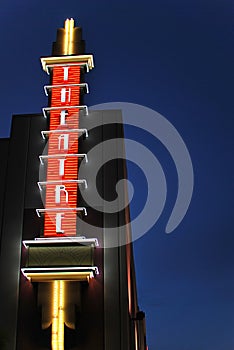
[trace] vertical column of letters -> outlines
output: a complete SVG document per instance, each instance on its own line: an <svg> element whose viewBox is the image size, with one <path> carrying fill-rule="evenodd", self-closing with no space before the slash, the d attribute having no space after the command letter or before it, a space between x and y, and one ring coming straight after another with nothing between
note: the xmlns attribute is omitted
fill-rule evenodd
<svg viewBox="0 0 234 350"><path fill-rule="evenodd" d="M60 107L62 109L50 110L50 131L61 130L61 132L50 134L48 150L48 156L56 155L56 158L49 158L47 166L47 182L54 181L60 181L60 184L47 184L46 189L46 194L45 209L56 208L60 209L65 208L77 208L77 194L78 192L77 183L69 183L65 181L78 179L78 157L72 156L66 158L66 155L78 154L78 132L69 132L70 129L79 129L79 109L75 108L65 108L80 105L80 87L71 85L80 83L80 66L70 66L62 67L58 66L53 68L51 96L51 107ZM44 236L57 236L59 235L72 236L76 235L76 211L57 210L45 213Z"/></svg>

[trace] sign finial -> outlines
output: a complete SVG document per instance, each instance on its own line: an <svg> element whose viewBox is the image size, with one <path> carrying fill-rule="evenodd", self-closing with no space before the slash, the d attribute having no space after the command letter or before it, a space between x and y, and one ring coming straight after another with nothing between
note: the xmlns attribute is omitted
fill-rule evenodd
<svg viewBox="0 0 234 350"><path fill-rule="evenodd" d="M67 18L64 23L64 27L57 30L57 36L56 40L53 44L52 56L64 56L77 55L84 54L85 48L84 42L82 39L82 29L79 27L75 27L75 22L73 18Z"/></svg>

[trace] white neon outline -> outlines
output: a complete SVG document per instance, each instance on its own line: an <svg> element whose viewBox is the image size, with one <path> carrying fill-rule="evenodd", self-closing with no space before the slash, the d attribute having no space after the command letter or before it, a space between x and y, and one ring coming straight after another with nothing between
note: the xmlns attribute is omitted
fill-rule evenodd
<svg viewBox="0 0 234 350"><path fill-rule="evenodd" d="M45 68L44 69L48 75L50 75L50 71L49 68L59 67L76 66L86 67L86 72L88 73L90 71L89 64L85 62L80 62L82 63L65 63L51 64L45 65Z"/></svg>
<svg viewBox="0 0 234 350"><path fill-rule="evenodd" d="M77 105L75 106L66 106L50 107L43 107L42 110L44 117L47 118L47 114L46 113L47 111L60 110L74 109L78 109L83 110L84 108L86 116L89 114L88 110L88 106L86 105Z"/></svg>
<svg viewBox="0 0 234 350"><path fill-rule="evenodd" d="M50 90L54 88L73 87L76 86L80 86L81 88L85 88L86 90L87 95L89 92L89 88L88 83L81 83L79 84L67 84L51 85L45 85L44 88L45 95L48 96L48 90Z"/></svg>
<svg viewBox="0 0 234 350"><path fill-rule="evenodd" d="M37 182L38 186L41 192L43 190L42 187L43 186L50 185L54 185L66 183L77 183L78 185L80 184L84 184L85 189L89 188L88 187L87 182L85 179L82 179L78 180L62 180L46 181L41 181Z"/></svg>
<svg viewBox="0 0 234 350"><path fill-rule="evenodd" d="M83 237L75 238L64 237L56 238L36 238L33 240L26 240L22 241L22 245L23 244L25 248L27 248L32 245L32 246L39 245L47 245L52 243L57 244L72 243L76 244L89 245L97 247L99 246L99 243L97 238L88 238L81 236Z"/></svg>
<svg viewBox="0 0 234 350"><path fill-rule="evenodd" d="M87 216L87 209L84 207L64 208L57 207L53 208L50 208L36 209L36 214L37 212L38 217L41 217L40 213L43 213L57 211L83 211L85 216Z"/></svg>
<svg viewBox="0 0 234 350"><path fill-rule="evenodd" d="M86 129L59 129L61 130L56 129L58 130L45 131L41 131L42 138L45 139L47 138L44 136L47 136L51 134L54 134L59 133L57 134L64 133L72 133L77 132L78 134L81 133L79 134L84 134L87 139L88 137L88 130Z"/></svg>
<svg viewBox="0 0 234 350"><path fill-rule="evenodd" d="M41 155L39 156L40 162L43 166L44 164L43 159L57 159L57 158L59 159L69 157L73 157L84 158L86 163L88 163L88 159L87 154L56 154L54 155Z"/></svg>
<svg viewBox="0 0 234 350"><path fill-rule="evenodd" d="M35 267L21 268L21 270L24 276L26 277L25 275L25 271L32 272L32 273L35 272L36 273L37 271L42 273L45 272L77 272L83 272L81 271L88 272L96 272L94 273L98 275L99 273L98 267L96 266L78 266L76 267L45 267L39 268L41 267Z"/></svg>

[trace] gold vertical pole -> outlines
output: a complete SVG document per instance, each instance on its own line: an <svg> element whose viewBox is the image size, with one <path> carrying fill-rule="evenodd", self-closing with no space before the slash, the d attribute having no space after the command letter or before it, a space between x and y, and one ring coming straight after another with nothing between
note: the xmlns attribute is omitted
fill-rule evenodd
<svg viewBox="0 0 234 350"><path fill-rule="evenodd" d="M64 293L65 287L64 289L65 282L62 280L57 280L53 282L52 307L52 329L51 342L52 350L64 350L64 299L65 301Z"/></svg>
<svg viewBox="0 0 234 350"><path fill-rule="evenodd" d="M60 280L59 283L59 294L58 316L58 350L64 350L64 288L65 282L62 280Z"/></svg>
<svg viewBox="0 0 234 350"><path fill-rule="evenodd" d="M69 26L69 41L68 54L72 54L73 44L74 27L74 19L70 19Z"/></svg>
<svg viewBox="0 0 234 350"><path fill-rule="evenodd" d="M65 25L64 27L65 31L64 40L64 53L65 55L69 55L72 54L73 46L74 28L74 19L68 19L65 21Z"/></svg>
<svg viewBox="0 0 234 350"><path fill-rule="evenodd" d="M69 20L68 18L65 22L65 29L64 44L64 54L66 55L68 54L69 38Z"/></svg>

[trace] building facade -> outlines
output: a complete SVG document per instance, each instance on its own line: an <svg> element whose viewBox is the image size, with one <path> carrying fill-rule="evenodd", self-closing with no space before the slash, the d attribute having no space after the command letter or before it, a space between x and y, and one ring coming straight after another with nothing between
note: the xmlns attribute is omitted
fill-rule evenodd
<svg viewBox="0 0 234 350"><path fill-rule="evenodd" d="M50 82L44 88L48 98L48 106L42 109L43 114L19 115L13 117L10 139L0 139L1 160L0 177L0 216L1 234L0 267L1 278L0 299L0 335L3 349L12 350L50 349L55 350L74 349L89 350L94 348L98 350L146 350L144 313L138 309L133 254L131 240L129 209L127 204L127 191L124 185L120 186L118 195L123 201L116 199L115 185L122 179L126 178L126 166L124 158L124 144L114 140L124 138L121 111L90 111L84 103L85 95L90 90L85 81L85 75L94 68L93 56L84 52L81 28L74 26L74 20L66 20L64 28L58 29L56 41L53 45L52 56L41 58L43 70L49 75ZM108 204L111 200L116 203L114 211L108 210ZM108 148L111 143L111 160L108 155ZM97 147L98 153L93 152Z"/></svg>

